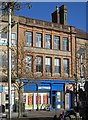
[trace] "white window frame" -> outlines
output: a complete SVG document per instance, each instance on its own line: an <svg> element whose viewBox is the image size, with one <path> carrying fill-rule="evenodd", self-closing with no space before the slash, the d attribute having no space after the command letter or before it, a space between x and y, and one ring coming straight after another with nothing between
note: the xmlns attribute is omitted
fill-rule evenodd
<svg viewBox="0 0 88 120"><path fill-rule="evenodd" d="M60 74L61 70L60 69L60 58L55 58L54 61L54 73L56 74ZM55 67L58 67L58 72L55 71Z"/></svg>
<svg viewBox="0 0 88 120"><path fill-rule="evenodd" d="M42 56L36 56L36 72L42 72L42 61ZM38 67L40 67L41 69L38 68L38 71L37 68Z"/></svg>
<svg viewBox="0 0 88 120"><path fill-rule="evenodd" d="M56 36L55 34L54 39L54 49L59 50L60 50L60 36ZM58 41L58 45L57 42L56 41Z"/></svg>
<svg viewBox="0 0 88 120"><path fill-rule="evenodd" d="M51 41L51 35L46 34L45 37L45 48L51 49L52 46Z"/></svg>
<svg viewBox="0 0 88 120"><path fill-rule="evenodd" d="M8 37L8 33L6 33L7 35L7 37L3 38L1 37L1 33L4 33L0 31L0 45L2 46L3 44L3 46L8 44L8 40L7 42Z"/></svg>
<svg viewBox="0 0 88 120"><path fill-rule="evenodd" d="M33 42L33 33L34 32L28 31L26 33L26 46L32 46ZM29 36L28 34L29 32Z"/></svg>
<svg viewBox="0 0 88 120"><path fill-rule="evenodd" d="M68 76L69 72L69 59L65 59L67 58L63 59L63 64L64 74L67 74Z"/></svg>
<svg viewBox="0 0 88 120"><path fill-rule="evenodd" d="M12 32L11 35L11 44L12 46L16 46L17 44L17 36L16 32ZM15 34L15 38L12 37L13 34Z"/></svg>
<svg viewBox="0 0 88 120"><path fill-rule="evenodd" d="M36 33L36 47L42 47L42 34L40 33Z"/></svg>
<svg viewBox="0 0 88 120"><path fill-rule="evenodd" d="M51 73L52 69L51 71L52 67L51 69L52 66L51 57L46 57L45 60L46 69L46 73ZM47 70L47 66L49 66L50 67L48 71Z"/></svg>
<svg viewBox="0 0 88 120"><path fill-rule="evenodd" d="M69 39L67 37L63 37L63 50L64 50L68 51L69 49ZM67 40L67 41L66 42L66 40Z"/></svg>

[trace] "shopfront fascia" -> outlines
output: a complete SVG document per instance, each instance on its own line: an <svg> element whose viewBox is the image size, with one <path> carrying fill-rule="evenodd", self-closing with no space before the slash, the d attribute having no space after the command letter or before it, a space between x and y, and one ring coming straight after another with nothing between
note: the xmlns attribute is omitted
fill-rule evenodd
<svg viewBox="0 0 88 120"><path fill-rule="evenodd" d="M29 83L24 86L24 95L26 98L26 100L24 100L26 104L28 110L29 109L44 109L40 107L44 106L43 105L47 106L45 105L50 105L50 109L55 110L53 109L58 109L65 108L65 93L64 95L65 89L65 85L68 84L75 84L75 82L74 81L56 80L39 80L36 82L33 81L33 84L32 81L29 85ZM25 80L24 81L25 83ZM27 80L26 81L27 83ZM32 107L29 107L30 106Z"/></svg>

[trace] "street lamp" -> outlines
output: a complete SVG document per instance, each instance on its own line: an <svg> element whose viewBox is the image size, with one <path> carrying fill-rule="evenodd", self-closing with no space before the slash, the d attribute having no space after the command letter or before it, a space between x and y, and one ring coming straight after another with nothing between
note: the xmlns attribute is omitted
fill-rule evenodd
<svg viewBox="0 0 88 120"><path fill-rule="evenodd" d="M8 14L8 88L9 102L9 120L11 119L11 14L12 10L10 6L8 9L9 13Z"/></svg>

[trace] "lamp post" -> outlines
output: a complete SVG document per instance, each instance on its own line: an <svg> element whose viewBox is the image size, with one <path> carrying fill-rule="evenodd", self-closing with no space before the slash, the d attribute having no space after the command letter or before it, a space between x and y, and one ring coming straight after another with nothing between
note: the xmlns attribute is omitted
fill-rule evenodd
<svg viewBox="0 0 88 120"><path fill-rule="evenodd" d="M9 120L11 120L11 13L12 11L10 6L8 9L9 13L8 11L8 88L9 102Z"/></svg>

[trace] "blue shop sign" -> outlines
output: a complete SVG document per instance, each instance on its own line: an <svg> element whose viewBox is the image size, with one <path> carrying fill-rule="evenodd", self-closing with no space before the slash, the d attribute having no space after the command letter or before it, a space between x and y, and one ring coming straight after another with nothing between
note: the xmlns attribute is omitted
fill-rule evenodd
<svg viewBox="0 0 88 120"><path fill-rule="evenodd" d="M3 92L3 86L0 86L0 93Z"/></svg>
<svg viewBox="0 0 88 120"><path fill-rule="evenodd" d="M52 87L53 92L54 90L57 91L63 91L64 89L64 84L53 84Z"/></svg>
<svg viewBox="0 0 88 120"><path fill-rule="evenodd" d="M28 84L24 86L24 91L30 91L31 90L36 91L36 84Z"/></svg>
<svg viewBox="0 0 88 120"><path fill-rule="evenodd" d="M38 86L38 90L50 90L51 89L50 84L41 84Z"/></svg>

